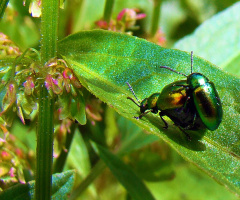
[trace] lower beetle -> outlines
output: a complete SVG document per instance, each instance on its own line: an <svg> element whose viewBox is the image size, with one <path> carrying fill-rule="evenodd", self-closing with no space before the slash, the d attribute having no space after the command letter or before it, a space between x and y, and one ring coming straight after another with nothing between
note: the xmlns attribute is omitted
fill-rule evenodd
<svg viewBox="0 0 240 200"><path fill-rule="evenodd" d="M193 52L191 52L191 74L188 76L169 67L165 66L160 66L160 68L164 68L187 77L187 80L182 80L173 82L166 86L162 89L161 93L154 93L149 97L140 102L136 96L132 88L129 83L127 83L131 91L135 97L138 103L133 99L129 97L126 97L135 103L140 109L141 114L137 117L134 118L140 119L146 114L150 112L157 114L158 112L161 118L165 125L164 128L168 128L168 124L163 118L163 116L168 116L174 123L177 126L184 132L189 139L191 139L190 136L183 130L197 130L206 128L212 131L217 129L221 122L223 113L222 108L221 102L218 94L213 83L205 76L199 73L192 73L193 59Z"/></svg>

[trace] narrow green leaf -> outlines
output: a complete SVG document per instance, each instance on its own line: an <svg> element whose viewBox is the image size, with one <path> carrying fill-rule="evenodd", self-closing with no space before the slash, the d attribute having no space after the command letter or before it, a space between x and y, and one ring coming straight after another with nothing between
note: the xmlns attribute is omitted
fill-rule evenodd
<svg viewBox="0 0 240 200"><path fill-rule="evenodd" d="M184 77L164 69L160 69L159 66L168 66L176 70L186 74L190 74L190 54L179 50L167 49L161 47L142 39L122 34L105 31L87 31L72 35L66 38L59 43L59 52L70 64L76 74L86 88L125 117L131 120L149 132L158 136L167 142L187 160L198 166L213 177L219 182L225 185L236 193L240 194L240 150L239 146L240 138L239 125L240 109L239 105L240 99L240 80L225 73L207 61L196 56L193 57L194 64L193 68L195 72L199 72L205 75L214 83L222 101L224 114L222 123L216 131L206 131L201 140L188 141L183 133L168 120L170 126L166 131L163 127L164 125L158 115L148 114L139 121L132 117L139 115L139 108L126 98L132 95L126 83L129 82L132 86L137 96L140 100L149 96L153 93L160 92L164 86L176 80L185 79ZM189 134L199 134L193 131Z"/></svg>
<svg viewBox="0 0 240 200"><path fill-rule="evenodd" d="M159 22L160 12L161 8L160 10L162 4L162 0L154 0L153 3L153 10L151 28L151 36L153 37L155 35L159 28Z"/></svg>
<svg viewBox="0 0 240 200"><path fill-rule="evenodd" d="M112 13L115 1L113 0L108 0L105 2L104 15L103 19L109 23L111 18Z"/></svg>
<svg viewBox="0 0 240 200"><path fill-rule="evenodd" d="M126 165L117 157L108 151L107 149L100 145L97 145L98 151L99 151L99 155L101 158L109 168L114 175L121 183L126 189L133 199L138 200L150 200L154 199L154 198L143 183L134 173L130 168Z"/></svg>
<svg viewBox="0 0 240 200"><path fill-rule="evenodd" d="M54 174L52 178L52 198L58 200L62 200L67 199L68 195L71 191L73 187L74 183L75 172L73 171L67 171L62 173L56 174ZM32 181L26 184L18 184L6 190L0 194L0 199L3 200L27 200L34 199L34 193L35 181Z"/></svg>
<svg viewBox="0 0 240 200"><path fill-rule="evenodd" d="M240 76L240 72L239 68L240 62L240 36L239 32L240 28L240 11L240 1L232 6L214 16L210 19L205 22L199 27L198 27L194 33L184 38L176 43L174 47L182 50L189 51L194 51L195 54L201 56L222 68L232 73L232 74Z"/></svg>
<svg viewBox="0 0 240 200"><path fill-rule="evenodd" d="M0 21L2 17L6 8L9 1L10 0L1 0L0 5Z"/></svg>
<svg viewBox="0 0 240 200"><path fill-rule="evenodd" d="M67 160L67 166L68 164L69 168L73 168L77 170L81 177L86 177L90 171L91 166L89 157L86 145L78 129L76 129L69 153Z"/></svg>
<svg viewBox="0 0 240 200"><path fill-rule="evenodd" d="M158 137L154 135L144 134L143 130L133 123L125 118L119 116L118 123L119 130L121 134L121 145L119 149L118 150L118 155L126 154L141 148L154 142L159 140L159 138Z"/></svg>

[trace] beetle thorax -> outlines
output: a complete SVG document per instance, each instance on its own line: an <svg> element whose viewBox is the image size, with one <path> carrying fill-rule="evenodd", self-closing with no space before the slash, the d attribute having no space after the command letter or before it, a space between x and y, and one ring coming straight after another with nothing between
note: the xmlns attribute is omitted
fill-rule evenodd
<svg viewBox="0 0 240 200"><path fill-rule="evenodd" d="M190 88L193 89L194 89L200 86L204 85L209 82L209 79L205 76L200 73L194 73L190 74L187 78L187 83L188 83Z"/></svg>
<svg viewBox="0 0 240 200"><path fill-rule="evenodd" d="M140 112L143 113L148 109L149 109L148 106L148 99L146 98L141 102L140 107Z"/></svg>

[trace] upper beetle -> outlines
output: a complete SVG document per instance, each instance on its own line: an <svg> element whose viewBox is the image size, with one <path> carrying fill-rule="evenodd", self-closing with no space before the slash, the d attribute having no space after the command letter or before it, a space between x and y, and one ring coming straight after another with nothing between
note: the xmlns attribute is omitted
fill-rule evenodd
<svg viewBox="0 0 240 200"><path fill-rule="evenodd" d="M221 101L219 97L218 93L213 82L212 82L204 75L200 73L191 73L190 75L186 75L182 73L176 71L166 66L162 66L159 68L164 68L172 71L176 73L181 74L187 77L187 81L186 79L190 101L192 99L197 112L203 123L206 127L208 129L212 131L217 129L219 126L222 120L223 113ZM193 60L193 52L191 52L191 72L192 72ZM183 87L187 87L185 86L183 85Z"/></svg>

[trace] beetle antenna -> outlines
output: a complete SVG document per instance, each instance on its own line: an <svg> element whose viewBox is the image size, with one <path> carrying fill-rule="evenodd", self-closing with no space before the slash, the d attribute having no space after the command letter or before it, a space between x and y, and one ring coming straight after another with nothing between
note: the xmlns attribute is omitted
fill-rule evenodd
<svg viewBox="0 0 240 200"><path fill-rule="evenodd" d="M165 66L160 66L160 68L164 68L174 72L176 73L184 76L187 77L187 75L183 73L177 71L169 67Z"/></svg>
<svg viewBox="0 0 240 200"><path fill-rule="evenodd" d="M133 99L131 97L127 97L127 99L129 99L134 102L137 106L140 107L139 103L140 104L140 102L135 94L134 90L133 89L131 86L128 82L126 82L133 95L132 93L134 96L136 98L137 102ZM137 103L138 102L138 103Z"/></svg>
<svg viewBox="0 0 240 200"><path fill-rule="evenodd" d="M139 107L141 106L133 99L134 98L128 97L126 98L130 100L134 103Z"/></svg>
<svg viewBox="0 0 240 200"><path fill-rule="evenodd" d="M191 51L191 73L192 75L193 63L193 51Z"/></svg>

